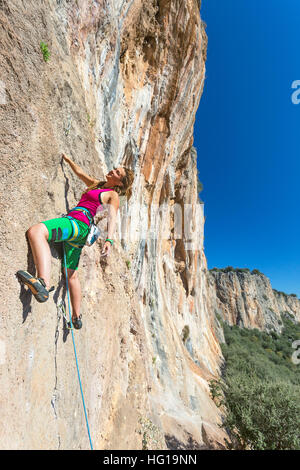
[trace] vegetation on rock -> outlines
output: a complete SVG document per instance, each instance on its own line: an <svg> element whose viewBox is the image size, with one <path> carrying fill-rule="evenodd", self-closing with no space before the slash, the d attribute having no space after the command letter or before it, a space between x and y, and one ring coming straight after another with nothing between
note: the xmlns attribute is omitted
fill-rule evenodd
<svg viewBox="0 0 300 470"><path fill-rule="evenodd" d="M226 343L222 344L222 350L225 361L225 365L221 380L210 381L211 396L224 413L224 420L222 426L229 432L232 442L227 444L229 448L259 450L300 450L300 404L299 400L300 392L300 366L292 362L293 351L292 343L300 339L300 323L296 323L288 315L282 314L282 320L284 326L281 335L274 332L268 333L255 329L240 328L223 323L224 334Z"/></svg>

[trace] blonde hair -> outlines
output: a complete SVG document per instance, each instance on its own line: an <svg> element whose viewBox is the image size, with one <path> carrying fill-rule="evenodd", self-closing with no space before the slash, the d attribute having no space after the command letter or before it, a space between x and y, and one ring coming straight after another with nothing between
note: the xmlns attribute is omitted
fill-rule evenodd
<svg viewBox="0 0 300 470"><path fill-rule="evenodd" d="M120 195L118 196L124 196L129 200L132 194L132 187L134 179L134 172L130 169L125 167L121 167L125 170L125 174L126 175L121 178L122 186L114 186L110 188L109 187L106 189L111 189L115 191ZM102 181L100 180L95 183L86 189L83 194L87 193L89 191L97 189L102 188L106 181Z"/></svg>

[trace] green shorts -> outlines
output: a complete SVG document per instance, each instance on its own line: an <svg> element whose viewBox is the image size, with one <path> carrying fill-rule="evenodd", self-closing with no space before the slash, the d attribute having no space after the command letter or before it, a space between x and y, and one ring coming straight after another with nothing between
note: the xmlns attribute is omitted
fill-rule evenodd
<svg viewBox="0 0 300 470"><path fill-rule="evenodd" d="M65 242L64 245L66 256L66 260L67 268L74 270L77 270L82 249L89 232L89 226L83 222L73 218L61 217L41 222L47 227L49 234L48 241L57 242ZM64 268L64 259L62 263Z"/></svg>

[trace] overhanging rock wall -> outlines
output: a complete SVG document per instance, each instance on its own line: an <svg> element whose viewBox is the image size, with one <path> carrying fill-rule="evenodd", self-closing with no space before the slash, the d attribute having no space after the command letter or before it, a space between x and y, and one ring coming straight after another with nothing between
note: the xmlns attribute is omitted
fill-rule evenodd
<svg viewBox="0 0 300 470"><path fill-rule="evenodd" d="M135 170L133 195L129 203L122 206L127 217L119 220L112 254L107 261L100 260L100 245L84 249L79 272L83 293L82 311L84 326L76 335L79 362L94 447L99 449L184 448L209 448L223 446L224 433L218 428L219 412L209 397L208 380L219 372L220 348L214 332L214 321L207 307L206 262L203 250L203 207L186 217L186 224L191 230L196 226L197 250L187 249L187 238L163 237L164 220L156 216L155 207L164 203L181 207L198 204L196 157L192 147L195 115L203 89L205 76L206 38L197 0L66 1L44 2L3 0L0 7L1 153L1 233L1 325L0 342L1 406L0 447L6 449L84 449L89 448L70 335L63 327L63 321L57 305L66 293L61 276L59 247L53 247L52 281L55 285L54 293L46 304L38 304L16 280L15 273L19 268L33 272L33 261L24 232L34 223L62 215L77 202L84 188L59 157L64 151L89 174L101 178L114 165L126 164ZM40 48L41 40L49 46L50 60L45 63Z"/></svg>

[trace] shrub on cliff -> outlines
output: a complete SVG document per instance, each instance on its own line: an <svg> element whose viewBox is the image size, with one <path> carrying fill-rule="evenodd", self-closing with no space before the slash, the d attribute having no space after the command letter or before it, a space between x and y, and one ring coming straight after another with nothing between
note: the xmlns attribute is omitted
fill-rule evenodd
<svg viewBox="0 0 300 470"><path fill-rule="evenodd" d="M226 273L230 272L234 272L234 268L232 266L228 266L228 267L222 269L223 272Z"/></svg>
<svg viewBox="0 0 300 470"><path fill-rule="evenodd" d="M250 273L250 270L249 268L233 268L232 266L228 266L224 268L217 268L215 267L209 270L211 272L219 272L226 273L230 272L241 273ZM256 270L257 272L253 274L262 274L258 271ZM253 273L253 272L251 273L252 275Z"/></svg>
<svg viewBox="0 0 300 470"><path fill-rule="evenodd" d="M50 58L50 52L48 48L48 45L43 42L40 42L40 48L45 62L48 62Z"/></svg>
<svg viewBox="0 0 300 470"><path fill-rule="evenodd" d="M243 372L238 375L230 376L225 384L220 385L224 397L221 403L226 409L223 427L229 431L232 441L231 447L238 449L265 450L300 450L300 439L299 435L300 419L299 386L295 386L288 383L263 381L252 374L247 375ZM221 393L218 391L218 398Z"/></svg>
<svg viewBox="0 0 300 470"><path fill-rule="evenodd" d="M253 269L251 272L252 275L259 275L264 276L263 272L262 274L258 269Z"/></svg>

